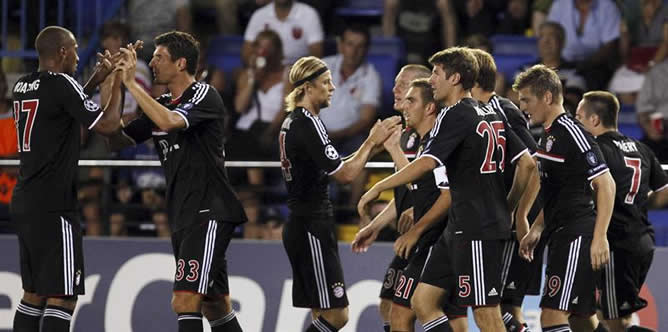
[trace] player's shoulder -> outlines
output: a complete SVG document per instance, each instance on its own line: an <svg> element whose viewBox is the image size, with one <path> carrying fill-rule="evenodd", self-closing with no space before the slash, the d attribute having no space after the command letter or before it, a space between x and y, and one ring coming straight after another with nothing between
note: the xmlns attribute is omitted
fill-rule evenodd
<svg viewBox="0 0 668 332"><path fill-rule="evenodd" d="M47 71L40 73L39 78L41 83L48 84L55 84L56 88L60 87L62 89L74 89L83 93L83 88L80 84L75 78L70 75L66 73L59 73Z"/></svg>
<svg viewBox="0 0 668 332"><path fill-rule="evenodd" d="M562 141L564 139L568 140L576 146L581 152L585 152L591 149L592 144L597 144L593 138L582 126L577 120L573 119L571 115L564 113L556 118L550 128L550 134L556 137L561 137Z"/></svg>
<svg viewBox="0 0 668 332"><path fill-rule="evenodd" d="M184 92L183 99L183 104L201 105L205 105L213 107L216 106L222 106L223 104L222 99L216 89L210 85L204 82L195 82Z"/></svg>

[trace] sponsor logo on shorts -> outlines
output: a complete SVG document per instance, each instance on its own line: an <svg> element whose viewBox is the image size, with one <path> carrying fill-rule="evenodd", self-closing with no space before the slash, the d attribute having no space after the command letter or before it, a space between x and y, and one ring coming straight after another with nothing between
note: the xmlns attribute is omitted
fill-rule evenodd
<svg viewBox="0 0 668 332"><path fill-rule="evenodd" d="M336 298L341 298L343 297L345 292L343 283L338 282L332 285L333 293Z"/></svg>

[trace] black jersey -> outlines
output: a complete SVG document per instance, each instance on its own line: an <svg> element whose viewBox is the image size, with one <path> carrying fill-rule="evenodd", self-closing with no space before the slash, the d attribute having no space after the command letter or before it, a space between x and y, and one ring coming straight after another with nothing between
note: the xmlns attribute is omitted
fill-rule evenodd
<svg viewBox="0 0 668 332"><path fill-rule="evenodd" d="M450 187L445 166L438 166L431 172L425 174L420 178L411 184L411 192L414 202L414 219L416 222L426 214L432 207L441 194L441 190L450 189ZM416 159L421 156L426 145L431 139L430 133L427 133L421 140L419 148L416 154ZM435 223L431 225L430 229L440 229L441 232L445 228L447 220L446 215ZM436 232L437 236L440 236L440 232Z"/></svg>
<svg viewBox="0 0 668 332"><path fill-rule="evenodd" d="M43 71L29 74L20 78L13 88L13 100L14 118L17 130L20 167L18 181L13 193L12 208L15 213L23 213L37 210L42 211L75 211L77 207L77 190L76 186L80 145L81 125L88 129L92 128L102 115L100 107L85 94L82 87L68 74Z"/></svg>
<svg viewBox="0 0 668 332"><path fill-rule="evenodd" d="M514 132L522 141L532 155L534 155L537 149L537 144L530 132L527 120L514 103L508 99L494 94L490 99L488 103L499 115L502 115L508 128ZM504 174L505 182L507 191L510 191L514 179L515 171L515 164L507 162Z"/></svg>
<svg viewBox="0 0 668 332"><path fill-rule="evenodd" d="M541 178L545 223L547 230L552 231L560 229L573 234L584 235L593 235L596 213L590 183L596 177L608 171L605 160L598 145L591 135L583 129L580 123L567 113L563 113L556 118L550 127L545 129L545 132L539 141L537 154L539 171Z"/></svg>
<svg viewBox="0 0 668 332"><path fill-rule="evenodd" d="M497 239L508 238L511 226L503 175L505 160L516 161L527 149L518 137L512 132L505 129L503 118L490 107L481 104L470 98L464 98L454 105L443 109L439 114L435 125L430 134L432 138L427 144L421 157L431 157L441 166L445 165L448 172L452 201L451 213L449 217L449 227L456 235L475 240Z"/></svg>
<svg viewBox="0 0 668 332"><path fill-rule="evenodd" d="M334 174L343 167L343 163L338 152L331 143L324 125L318 116L312 114L304 108L298 107L291 112L283 122L279 136L279 146L282 172L288 191L288 206L294 216L318 216L329 215L333 213L328 191L329 176Z"/></svg>
<svg viewBox="0 0 668 332"><path fill-rule="evenodd" d="M632 248L638 244L640 236L647 233L653 233L652 227L647 216L648 195L650 191L659 191L668 188L668 177L662 169L661 165L654 154L647 146L636 140L626 136L616 131L611 131L601 135L596 138L612 175L616 183L615 203L613 213L607 234L612 247L621 247Z"/></svg>
<svg viewBox="0 0 668 332"><path fill-rule="evenodd" d="M224 165L225 157L223 140L226 111L221 97L214 88L205 83L195 82L185 90L180 98L173 100L169 93L160 97L156 100L170 110L183 117L186 124L184 128L167 132L160 131L145 113L122 129L124 133L137 143L142 142L152 137L162 165L165 171L167 186L166 190L168 214L173 233L196 223L213 219L229 223L244 223L247 219L241 203L230 185Z"/></svg>
<svg viewBox="0 0 668 332"><path fill-rule="evenodd" d="M416 130L411 128L405 128L402 132L400 142L401 147L405 155L409 162L415 159L416 153L420 144L420 137ZM411 192L407 187L402 185L403 186L398 186L393 189L397 216L399 216L406 210L413 207L413 198Z"/></svg>

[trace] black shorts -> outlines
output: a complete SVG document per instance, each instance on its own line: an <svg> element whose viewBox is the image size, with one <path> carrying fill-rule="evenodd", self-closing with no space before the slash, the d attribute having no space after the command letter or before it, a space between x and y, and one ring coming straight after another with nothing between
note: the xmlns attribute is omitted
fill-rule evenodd
<svg viewBox="0 0 668 332"><path fill-rule="evenodd" d="M450 319L463 317L467 317L467 308L456 304L457 292L456 277L455 279L447 240L445 235L441 235L435 243L427 260L421 276L420 282L428 284L445 290L446 294L443 305L444 312Z"/></svg>
<svg viewBox="0 0 668 332"><path fill-rule="evenodd" d="M549 241L545 282L542 298L540 303L540 307L564 311L583 316L589 316L595 313L596 309L595 294L596 286L600 273L592 269L590 256L590 249L592 238L588 236L581 236L557 232L552 234Z"/></svg>
<svg viewBox="0 0 668 332"><path fill-rule="evenodd" d="M23 288L26 292L48 297L63 297L85 294L84 282L85 278L82 242L82 232L78 218L75 213L52 212L32 212L28 214L11 214L16 227L19 243L21 273Z"/></svg>
<svg viewBox="0 0 668 332"><path fill-rule="evenodd" d="M605 319L618 319L629 315L646 307L648 302L639 296L640 290L644 282L652 262L654 251L642 254L636 254L623 250L611 250L610 255L610 260L603 271L599 285L601 289L600 304L600 308Z"/></svg>
<svg viewBox="0 0 668 332"><path fill-rule="evenodd" d="M380 294L380 298L384 299L393 300L397 284L403 273L404 269L408 263L407 260L395 255L389 266L386 271L383 283L381 289Z"/></svg>
<svg viewBox="0 0 668 332"><path fill-rule="evenodd" d="M501 301L502 282L501 278L502 270L502 257L504 240L469 240L453 236L451 242L452 261L455 273L457 288L457 304L461 306L469 306L474 307L498 305Z"/></svg>
<svg viewBox="0 0 668 332"><path fill-rule="evenodd" d="M234 231L235 225L214 220L209 220L188 227L172 234L172 244L176 265L173 292L189 292L202 294L209 298L215 298L229 294L227 263L225 254Z"/></svg>
<svg viewBox="0 0 668 332"><path fill-rule="evenodd" d="M324 309L348 307L348 302L341 263L339 256L333 218L313 218L298 216L291 216L289 221L285 225L283 231L283 244L291 264L293 275L293 306L298 307Z"/></svg>
<svg viewBox="0 0 668 332"><path fill-rule="evenodd" d="M417 246L411 255L409 256L408 263L404 269L403 274L401 275L397 284L393 299L393 303L410 308L411 306L411 299L424 270L426 261L429 259L433 249L433 244L426 246Z"/></svg>
<svg viewBox="0 0 668 332"><path fill-rule="evenodd" d="M541 239L534 251L534 260L530 262L522 258L519 254L519 243L515 239L504 242L504 268L502 278L504 288L502 292L502 304L517 306L521 306L525 295L540 295L540 290L542 275L542 271L543 255L545 247L545 241Z"/></svg>

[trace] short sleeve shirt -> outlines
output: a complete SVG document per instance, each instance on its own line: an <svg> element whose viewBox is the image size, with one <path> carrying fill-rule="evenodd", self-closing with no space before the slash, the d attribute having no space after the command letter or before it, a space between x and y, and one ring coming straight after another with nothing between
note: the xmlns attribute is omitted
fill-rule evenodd
<svg viewBox="0 0 668 332"><path fill-rule="evenodd" d="M581 124L568 114L564 113L557 117L551 126L546 129L540 140L537 153L539 170L541 181L546 229L550 231L563 231L577 235L592 235L596 216L591 181L595 178L609 171L608 167L599 147L593 137L583 129Z"/></svg>
<svg viewBox="0 0 668 332"><path fill-rule="evenodd" d="M329 177L338 171L343 167L343 163L338 152L329 139L326 128L318 116L301 107L292 110L283 123L279 135L279 146L282 172L288 191L288 205L293 215L304 216L329 216L333 213L328 191Z"/></svg>
<svg viewBox="0 0 668 332"><path fill-rule="evenodd" d="M244 40L248 42L253 42L261 31L270 29L276 31L280 37L283 44L284 55L286 64L291 64L301 57L309 55L309 45L315 44L323 41L324 35L320 19L315 9L306 4L294 1L290 12L285 20L279 20L276 14L274 1L273 1L254 12L250 19L244 35Z"/></svg>

